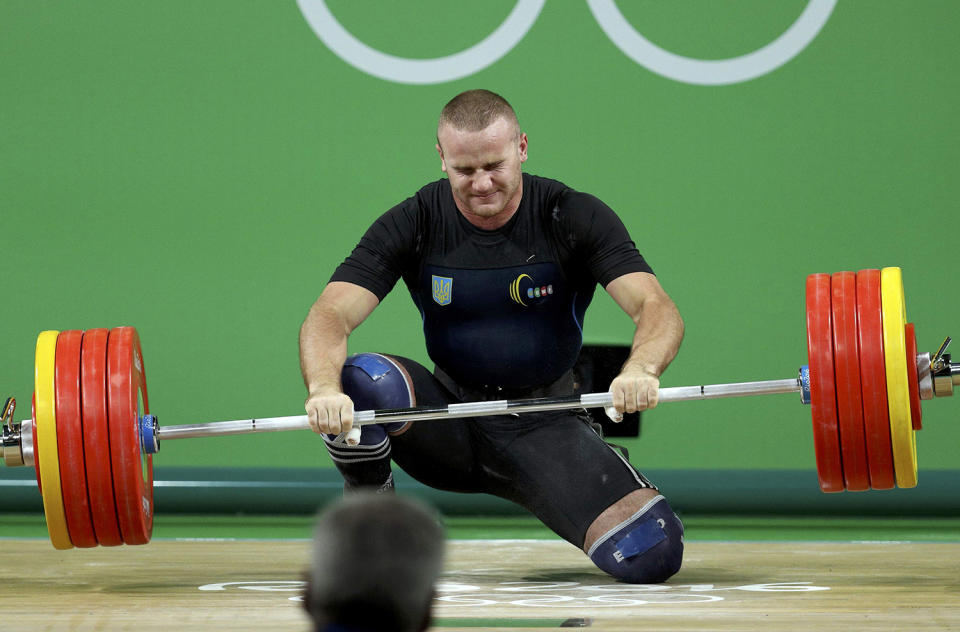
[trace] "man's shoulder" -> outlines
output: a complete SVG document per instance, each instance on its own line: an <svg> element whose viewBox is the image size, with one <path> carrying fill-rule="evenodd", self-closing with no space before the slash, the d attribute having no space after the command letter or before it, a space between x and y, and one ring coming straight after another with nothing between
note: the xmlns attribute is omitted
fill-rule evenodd
<svg viewBox="0 0 960 632"><path fill-rule="evenodd" d="M418 190L418 194L424 193L425 194L436 194L445 189L449 190L449 181L445 178L439 178L436 180L428 183L424 185Z"/></svg>
<svg viewBox="0 0 960 632"><path fill-rule="evenodd" d="M602 212L612 212L604 202L592 194L575 189L561 181L540 176L524 173L524 193L528 194L534 205L550 213L554 220L582 218L586 217L588 222L598 209Z"/></svg>
<svg viewBox="0 0 960 632"><path fill-rule="evenodd" d="M573 190L561 181L532 174L523 173L523 196L529 206L538 216L549 217L560 202L563 196Z"/></svg>
<svg viewBox="0 0 960 632"><path fill-rule="evenodd" d="M561 211L578 207L599 205L606 206L599 198L592 194L575 189L563 182L555 179L524 173L525 194L528 190L532 197L547 200L553 205L561 207Z"/></svg>
<svg viewBox="0 0 960 632"><path fill-rule="evenodd" d="M442 178L423 186L411 195L396 204L385 212L381 217L381 221L390 218L404 217L411 221L424 216L428 217L433 213L442 213L444 208L452 204L452 196L447 180Z"/></svg>
<svg viewBox="0 0 960 632"><path fill-rule="evenodd" d="M429 208L440 208L452 202L452 195L449 182L446 178L440 178L421 187L411 199L415 199L420 205Z"/></svg>
<svg viewBox="0 0 960 632"><path fill-rule="evenodd" d="M566 184L558 180L537 175L524 172L523 177L525 190L530 189L536 192L540 192L556 195L571 189Z"/></svg>

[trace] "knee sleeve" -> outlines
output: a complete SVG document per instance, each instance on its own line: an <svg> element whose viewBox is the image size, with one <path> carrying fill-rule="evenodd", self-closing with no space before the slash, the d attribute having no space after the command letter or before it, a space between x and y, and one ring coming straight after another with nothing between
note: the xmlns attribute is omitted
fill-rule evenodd
<svg viewBox="0 0 960 632"><path fill-rule="evenodd" d="M683 552L683 525L663 496L657 496L633 516L599 538L588 551L588 555L597 566L615 578L628 583L657 583L665 581L680 569Z"/></svg>
<svg viewBox="0 0 960 632"><path fill-rule="evenodd" d="M353 401L354 410L375 410L387 408L406 408L414 404L413 389L407 381L407 375L396 361L376 353L362 353L348 357L339 376L344 392ZM387 434L402 430L404 422L381 424L368 424L360 430L360 442L356 445L335 442L336 435L325 435L324 440L331 458L342 474L348 490L366 488L372 488L382 491L394 488L390 465L390 438Z"/></svg>
<svg viewBox="0 0 960 632"><path fill-rule="evenodd" d="M343 392L353 400L355 410L365 410L399 408L414 406L414 398L412 386L408 381L405 371L395 360L383 355L372 353L363 353L348 357L341 372L341 381ZM389 432L393 432L403 426L404 421L385 424L377 424Z"/></svg>

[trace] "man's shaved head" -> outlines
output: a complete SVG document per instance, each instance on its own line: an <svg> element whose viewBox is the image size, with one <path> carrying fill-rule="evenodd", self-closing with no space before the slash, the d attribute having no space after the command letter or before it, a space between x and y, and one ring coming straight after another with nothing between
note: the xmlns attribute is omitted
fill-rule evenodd
<svg viewBox="0 0 960 632"><path fill-rule="evenodd" d="M457 130L475 132L485 129L499 118L505 118L514 128L517 136L521 132L516 114L510 104L502 96L487 90L477 89L467 91L459 94L446 104L441 113L438 125L438 138L440 129L448 125Z"/></svg>

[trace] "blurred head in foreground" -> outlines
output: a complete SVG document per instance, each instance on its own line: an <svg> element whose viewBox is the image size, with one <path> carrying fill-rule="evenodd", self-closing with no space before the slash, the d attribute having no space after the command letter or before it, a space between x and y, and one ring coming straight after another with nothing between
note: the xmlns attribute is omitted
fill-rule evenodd
<svg viewBox="0 0 960 632"><path fill-rule="evenodd" d="M444 533L435 513L419 502L393 494L356 493L345 497L320 512L314 536L311 567L304 602L317 630L371 630L405 632L417 632L429 628L435 583L442 569L444 545Z"/></svg>

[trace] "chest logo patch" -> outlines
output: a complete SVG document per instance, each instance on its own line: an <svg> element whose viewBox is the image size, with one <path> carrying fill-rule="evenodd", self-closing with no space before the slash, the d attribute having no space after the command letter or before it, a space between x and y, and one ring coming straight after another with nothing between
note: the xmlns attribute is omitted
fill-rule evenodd
<svg viewBox="0 0 960 632"><path fill-rule="evenodd" d="M529 304L523 300L525 296L528 300L538 299L553 294L553 285L538 286L528 274L523 273L511 282L509 286L510 297L515 302L526 307ZM523 283L524 289L520 288Z"/></svg>
<svg viewBox="0 0 960 632"><path fill-rule="evenodd" d="M452 278L432 275L432 297L435 302L441 306L450 304L452 300Z"/></svg>

